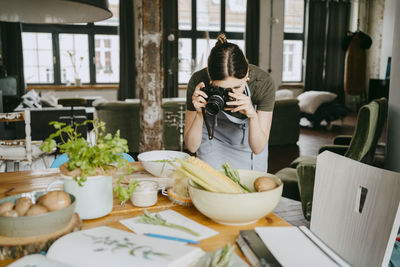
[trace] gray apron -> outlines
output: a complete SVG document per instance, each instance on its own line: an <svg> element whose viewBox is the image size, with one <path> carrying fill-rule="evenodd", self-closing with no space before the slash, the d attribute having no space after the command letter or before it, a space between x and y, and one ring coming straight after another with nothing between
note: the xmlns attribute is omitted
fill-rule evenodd
<svg viewBox="0 0 400 267"><path fill-rule="evenodd" d="M214 138L210 141L208 135L205 122L203 124L201 144L197 152L197 156L208 163L214 168L218 170L222 169L222 164L228 162L233 169L243 169L263 171L267 172L268 160L268 143L262 153L255 155L251 149L248 140L248 135L249 121L247 117L243 119L237 118L223 111L217 113L216 124L214 131ZM250 98L252 96L246 83L246 87L245 91ZM212 122L212 117L208 115L208 122Z"/></svg>

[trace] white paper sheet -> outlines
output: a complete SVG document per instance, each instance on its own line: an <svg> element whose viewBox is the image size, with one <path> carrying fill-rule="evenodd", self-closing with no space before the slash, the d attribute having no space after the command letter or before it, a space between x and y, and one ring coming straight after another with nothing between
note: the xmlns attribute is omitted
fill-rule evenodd
<svg viewBox="0 0 400 267"><path fill-rule="evenodd" d="M265 244L282 266L292 267L297 266L322 266L326 267L335 266L347 266L341 263L336 262L322 250L312 241L297 227L256 227L255 230Z"/></svg>
<svg viewBox="0 0 400 267"><path fill-rule="evenodd" d="M218 232L214 230L196 222L186 217L175 211L171 210L165 210L157 213L168 222L186 227L200 234L199 237L184 231L164 226L145 224L137 222L140 216L128 219L122 220L120 222L131 230L138 234L152 233L155 234L170 236L192 240L197 241L216 235ZM155 213L150 213L153 215Z"/></svg>
<svg viewBox="0 0 400 267"><path fill-rule="evenodd" d="M108 267L112 266L125 267L138 266L155 267L162 266L166 267L185 266L191 266L199 258L204 255L204 251L198 247L185 245L179 242L152 238L141 235L137 235L129 232L107 227L99 227L71 233L60 238L51 246L47 254L48 259L60 262L76 267L86 267L90 266L103 267Z"/></svg>

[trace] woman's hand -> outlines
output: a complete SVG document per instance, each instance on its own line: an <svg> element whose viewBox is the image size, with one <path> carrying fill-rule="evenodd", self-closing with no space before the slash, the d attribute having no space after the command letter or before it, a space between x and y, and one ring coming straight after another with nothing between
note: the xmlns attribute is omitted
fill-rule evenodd
<svg viewBox="0 0 400 267"><path fill-rule="evenodd" d="M233 91L228 94L233 100L225 103L230 107L224 109L226 110L230 110L232 112L239 112L245 115L249 118L253 118L257 117L257 115L256 110L255 110L250 97L242 93L238 92L237 92L236 88L231 90Z"/></svg>
<svg viewBox="0 0 400 267"><path fill-rule="evenodd" d="M207 103L206 98L208 98L207 94L200 89L206 86L205 85L202 81L201 83L198 84L195 89L192 96L192 102L196 111L201 113L202 112L202 108L205 108L206 104Z"/></svg>

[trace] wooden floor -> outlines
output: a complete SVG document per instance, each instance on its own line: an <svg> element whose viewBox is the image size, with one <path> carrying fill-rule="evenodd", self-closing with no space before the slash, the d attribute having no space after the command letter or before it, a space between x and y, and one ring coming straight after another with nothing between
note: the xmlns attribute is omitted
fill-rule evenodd
<svg viewBox="0 0 400 267"><path fill-rule="evenodd" d="M356 121L356 114L350 114L345 117L344 121L339 120L331 122L331 128L329 129L324 125L314 129L306 119L302 119L300 123L301 124L299 140L296 145L269 146L269 155L268 172L273 174L285 167L289 166L290 163L300 155L317 155L320 147L326 144L331 144L334 137L338 135L352 135Z"/></svg>

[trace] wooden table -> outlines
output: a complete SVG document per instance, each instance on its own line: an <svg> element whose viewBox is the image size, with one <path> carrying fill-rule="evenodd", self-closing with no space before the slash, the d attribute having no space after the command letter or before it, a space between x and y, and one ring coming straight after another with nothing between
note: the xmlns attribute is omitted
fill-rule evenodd
<svg viewBox="0 0 400 267"><path fill-rule="evenodd" d="M193 207L184 207L173 203L165 196L159 194L158 203L154 206L145 208L151 212L169 209L175 210L183 215L219 232L219 234L201 241L198 246L207 251L212 251L228 243L234 244L240 230L249 229L261 226L288 226L289 224L277 216L272 213L253 224L238 226L229 226L216 223L204 216ZM31 191L44 191L48 185L55 180L61 179L58 169L48 169L44 170L39 170L5 173L0 173L0 199L9 196ZM86 229L101 226L108 226L128 231L131 231L120 223L120 220L137 216L142 214L144 208L135 207L129 201L123 206L120 205L116 198L114 198L114 206L112 212L108 215L99 219L87 220L83 220L83 224L82 229ZM137 166L136 175L140 174L150 176L142 167L138 161L132 164ZM11 260L0 261L0 266L5 266L11 262ZM246 258L236 246L236 253L243 258Z"/></svg>

